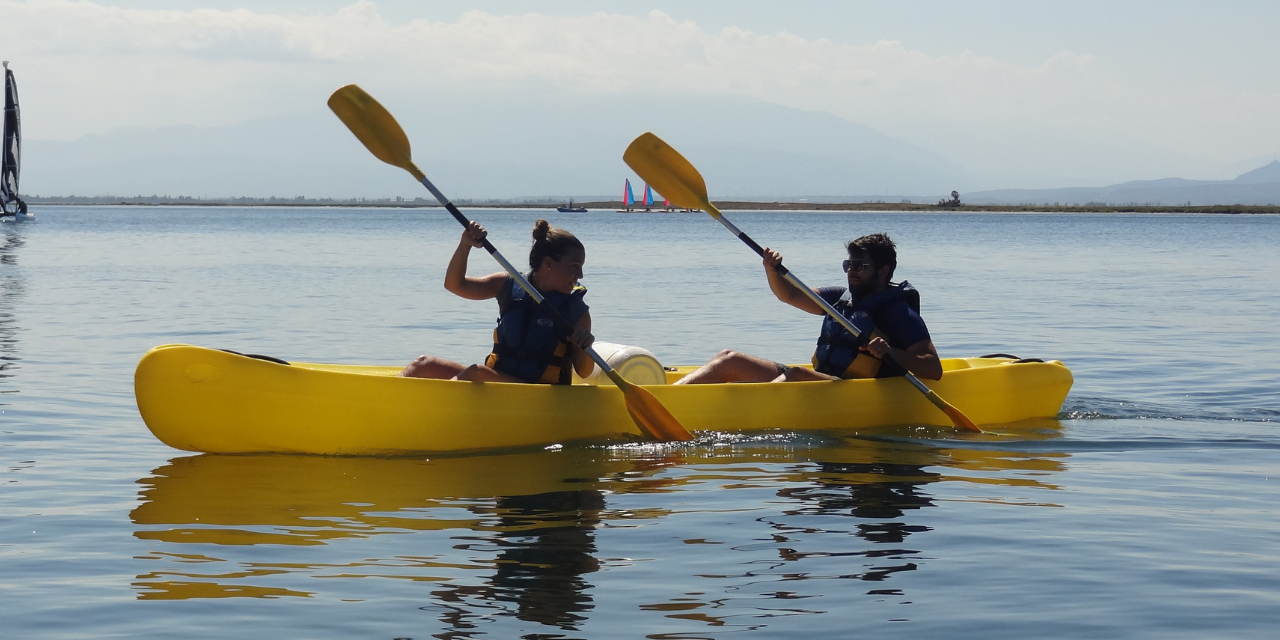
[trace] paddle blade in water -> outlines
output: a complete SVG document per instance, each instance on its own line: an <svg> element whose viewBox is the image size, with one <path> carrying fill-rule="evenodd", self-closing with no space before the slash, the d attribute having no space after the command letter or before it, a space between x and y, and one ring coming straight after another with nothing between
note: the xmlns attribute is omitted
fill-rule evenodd
<svg viewBox="0 0 1280 640"><path fill-rule="evenodd" d="M980 433L984 432L964 414L954 406L948 404L943 408L943 412L950 417L954 425L959 429L972 432Z"/></svg>
<svg viewBox="0 0 1280 640"><path fill-rule="evenodd" d="M334 92L328 100L328 105L333 111L371 153L384 162L408 171L420 181L424 176L411 160L410 144L406 134L395 119L384 107L357 85L352 84L343 87Z"/></svg>
<svg viewBox="0 0 1280 640"><path fill-rule="evenodd" d="M956 428L967 431L981 433L984 432L962 412L957 408L944 400L934 391L926 389L925 394L927 399L950 418Z"/></svg>
<svg viewBox="0 0 1280 640"><path fill-rule="evenodd" d="M632 418L644 433L650 437L662 441L687 441L694 438L650 392L626 381L616 370L611 370L607 373L623 393L626 406Z"/></svg>
<svg viewBox="0 0 1280 640"><path fill-rule="evenodd" d="M638 137L628 146L623 156L624 161L655 190L660 193L676 206L685 208L710 210L705 182L695 167L679 153L651 132L647 132Z"/></svg>

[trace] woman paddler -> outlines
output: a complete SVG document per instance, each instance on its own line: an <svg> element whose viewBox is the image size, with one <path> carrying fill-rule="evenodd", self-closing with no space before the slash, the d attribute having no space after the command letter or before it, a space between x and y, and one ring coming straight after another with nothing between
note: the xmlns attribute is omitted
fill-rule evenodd
<svg viewBox="0 0 1280 640"><path fill-rule="evenodd" d="M474 300L497 299L499 308L498 324L494 332L494 348L483 364L465 365L438 357L424 355L417 358L401 372L400 376L488 382L571 384L573 369L583 378L593 371L594 363L584 350L593 343L588 307L583 300L586 290L580 283L586 250L574 235L539 218L532 231L533 243L529 256L531 270L525 277L573 327L571 333L559 326L508 273L500 272L476 278L466 276L468 257L472 248L482 247L488 231L472 220L464 231L446 270L444 285L447 290L463 298Z"/></svg>

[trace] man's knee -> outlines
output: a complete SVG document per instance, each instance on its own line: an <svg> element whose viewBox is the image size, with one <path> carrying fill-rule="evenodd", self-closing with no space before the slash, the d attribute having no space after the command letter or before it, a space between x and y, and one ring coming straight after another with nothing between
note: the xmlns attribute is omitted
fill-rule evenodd
<svg viewBox="0 0 1280 640"><path fill-rule="evenodd" d="M739 360L743 359L743 354L739 352L730 349L726 349L719 352L713 359L713 361L724 361Z"/></svg>

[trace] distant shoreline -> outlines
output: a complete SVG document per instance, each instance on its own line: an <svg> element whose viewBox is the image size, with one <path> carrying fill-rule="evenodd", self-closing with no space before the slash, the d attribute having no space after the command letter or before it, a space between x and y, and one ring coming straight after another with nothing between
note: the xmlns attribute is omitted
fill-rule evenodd
<svg viewBox="0 0 1280 640"><path fill-rule="evenodd" d="M851 211L963 213L968 212L1017 213L1176 213L1199 214L1280 214L1280 205L1215 205L1193 206L1136 205L1009 205L963 204L959 206L942 206L926 204L872 202L837 203L721 201L713 203L722 210L791 211ZM277 199L239 199L213 200L179 199L81 198L67 199L30 197L27 201L32 206L131 206L154 207L271 207L294 208L441 208L439 204L422 201L304 201ZM465 200L454 203L461 207L492 209L553 209L564 204L469 202ZM620 201L575 203L591 211L618 211L623 207ZM632 206L632 213L646 213L645 208ZM651 207L650 213L667 212L661 207Z"/></svg>

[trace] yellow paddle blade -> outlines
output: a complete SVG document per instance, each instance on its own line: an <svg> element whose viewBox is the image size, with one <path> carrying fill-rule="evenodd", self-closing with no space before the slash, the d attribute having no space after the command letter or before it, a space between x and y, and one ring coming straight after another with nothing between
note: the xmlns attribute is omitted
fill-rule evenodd
<svg viewBox="0 0 1280 640"><path fill-rule="evenodd" d="M944 413L950 417L956 427L962 430L979 433L984 432L964 414L957 408L948 404L944 410L943 408Z"/></svg>
<svg viewBox="0 0 1280 640"><path fill-rule="evenodd" d="M980 433L984 433L981 429L959 409L948 403L932 390L928 390L925 394L926 398L951 419L955 427L962 430Z"/></svg>
<svg viewBox="0 0 1280 640"><path fill-rule="evenodd" d="M609 370L608 375L623 393L626 406L632 418L643 432L650 437L660 441L687 441L694 438L665 407L649 391L628 382L614 370Z"/></svg>
<svg viewBox="0 0 1280 640"><path fill-rule="evenodd" d="M660 194L678 207L705 210L715 216L718 212L709 203L704 179L693 165L678 152L651 132L646 132L635 139L624 152L623 159L635 172Z"/></svg>
<svg viewBox="0 0 1280 640"><path fill-rule="evenodd" d="M419 182L425 176L411 160L410 144L406 134L396 120L384 107L357 85L352 84L340 88L331 95L327 103L331 109L373 155L384 162L409 171Z"/></svg>
<svg viewBox="0 0 1280 640"><path fill-rule="evenodd" d="M702 209L721 222L744 242L763 255L762 250L754 241L727 222L716 207L709 202L704 179L694 166L679 153L651 132L646 132L635 139L624 152L623 159L638 175L674 204L683 208ZM958 409L947 403L934 392L915 380L915 385L936 406L950 417L957 428L970 431L981 432L979 428ZM628 396L628 407L632 400ZM648 430L642 423L641 428Z"/></svg>

